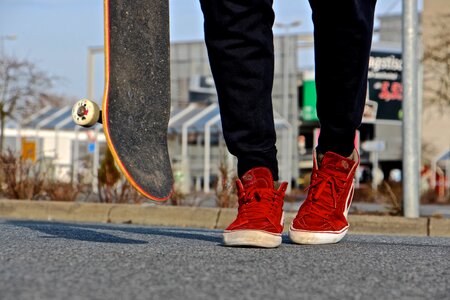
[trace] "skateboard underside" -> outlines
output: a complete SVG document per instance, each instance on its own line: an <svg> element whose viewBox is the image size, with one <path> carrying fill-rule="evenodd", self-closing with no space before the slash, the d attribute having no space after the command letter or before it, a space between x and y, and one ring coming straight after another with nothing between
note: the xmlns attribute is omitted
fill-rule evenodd
<svg viewBox="0 0 450 300"><path fill-rule="evenodd" d="M167 130L170 114L169 18L168 9L168 0L135 0L131 1L123 0L105 0L105 46L106 80L105 95L103 101L103 122L108 144L119 166L130 182L145 196L154 200L165 200L171 195L173 180L167 145Z"/></svg>

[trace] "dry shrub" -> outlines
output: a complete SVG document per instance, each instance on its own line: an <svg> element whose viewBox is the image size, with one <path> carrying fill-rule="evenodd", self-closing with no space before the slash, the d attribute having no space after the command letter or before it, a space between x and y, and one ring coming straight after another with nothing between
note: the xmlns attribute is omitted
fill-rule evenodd
<svg viewBox="0 0 450 300"><path fill-rule="evenodd" d="M361 184L359 188L355 189L354 193L353 202L373 203L375 203L377 199L376 198L376 194L372 189L370 186Z"/></svg>
<svg viewBox="0 0 450 300"><path fill-rule="evenodd" d="M111 185L106 185L99 183L98 191L99 197L100 202L105 203L120 203L124 204L129 203L142 203L147 200L135 189L132 186L125 178L120 178L118 181Z"/></svg>
<svg viewBox="0 0 450 300"><path fill-rule="evenodd" d="M380 192L382 197L386 200L390 215L403 215L403 190L401 182L393 182L383 181L380 187Z"/></svg>
<svg viewBox="0 0 450 300"><path fill-rule="evenodd" d="M0 163L1 189L2 196L11 199L25 199L32 200L45 199L45 184L47 176L47 173L43 165L39 162L33 162L29 160L25 160L20 157L15 156L9 149L6 153L0 155Z"/></svg>
<svg viewBox="0 0 450 300"><path fill-rule="evenodd" d="M377 190L373 190L370 185L361 184L359 189L355 189L355 193L354 195L353 202L372 203L376 203L384 205L388 211L387 210L387 214L392 215L402 215L403 211L403 205L402 184L398 182L384 181L379 185ZM369 214L386 214L386 212L381 211L379 212L372 212ZM359 213L364 213L360 212L354 210L354 212Z"/></svg>
<svg viewBox="0 0 450 300"><path fill-rule="evenodd" d="M216 203L217 207L228 208L232 208L237 207L238 200L237 193L237 189L235 183L237 176L230 176L230 171L225 163L222 161L219 166L219 177L216 183L215 189L216 197Z"/></svg>
<svg viewBox="0 0 450 300"><path fill-rule="evenodd" d="M180 206L184 204L186 197L186 195L179 190L175 188L174 188L173 192L169 201L170 205L176 206Z"/></svg>
<svg viewBox="0 0 450 300"><path fill-rule="evenodd" d="M381 195L384 201L387 205L389 209L391 215L403 215L403 189L402 182L393 182L383 181L383 182L380 188ZM431 203L438 204L446 204L450 203L450 196L447 196L447 199L438 196L435 191L430 189L420 195L420 204L427 204Z"/></svg>
<svg viewBox="0 0 450 300"><path fill-rule="evenodd" d="M441 195L441 196L433 189L427 189L421 196L421 204L444 204L442 205L450 204L450 192L446 195Z"/></svg>
<svg viewBox="0 0 450 300"><path fill-rule="evenodd" d="M1 196L10 199L41 200L75 201L78 196L83 192L83 186L79 184L74 185L70 183L58 181L50 179L51 167L39 160L35 162L18 157L8 150L6 153L0 155Z"/></svg>
<svg viewBox="0 0 450 300"><path fill-rule="evenodd" d="M169 200L166 202L160 204L163 204L175 206L182 206L197 207L201 206L204 202L208 200L209 198L208 196L201 192L194 192L187 194L182 192L177 185L176 183L173 187L173 191L171 196Z"/></svg>
<svg viewBox="0 0 450 300"><path fill-rule="evenodd" d="M145 201L145 198L139 194L121 174L115 164L111 151L107 147L104 159L102 161L98 173L98 189L99 201L103 203L141 203Z"/></svg>
<svg viewBox="0 0 450 300"><path fill-rule="evenodd" d="M50 200L57 201L76 201L78 196L84 192L84 186L80 184L76 184L54 181L47 182L45 186L46 197Z"/></svg>

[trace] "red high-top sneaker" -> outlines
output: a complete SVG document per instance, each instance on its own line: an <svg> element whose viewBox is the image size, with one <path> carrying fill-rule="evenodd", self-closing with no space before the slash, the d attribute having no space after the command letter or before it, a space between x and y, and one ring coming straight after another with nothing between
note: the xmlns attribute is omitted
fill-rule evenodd
<svg viewBox="0 0 450 300"><path fill-rule="evenodd" d="M287 182L281 184L277 191L274 188L274 184L272 175L269 169L262 167L258 167L250 170L243 175L241 179L236 181L238 193L239 201L238 215L234 222L225 229L223 236L224 244L230 246L252 246L270 248L280 246L282 239L281 234L283 230L283 203Z"/></svg>
<svg viewBox="0 0 450 300"><path fill-rule="evenodd" d="M354 190L354 175L359 163L359 155L355 149L350 158L343 157L333 152L326 152L320 164L317 161L316 153L314 153L314 164L308 194L306 199L299 210L289 229L289 237L293 242L301 244L320 244L337 243L344 237L348 229L347 215L352 201Z"/></svg>

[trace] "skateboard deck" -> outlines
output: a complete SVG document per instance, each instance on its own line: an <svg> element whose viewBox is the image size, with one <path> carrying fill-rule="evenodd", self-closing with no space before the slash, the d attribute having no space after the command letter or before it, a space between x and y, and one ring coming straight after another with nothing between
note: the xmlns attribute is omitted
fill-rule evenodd
<svg viewBox="0 0 450 300"><path fill-rule="evenodd" d="M105 87L100 116L107 142L117 164L127 179L141 194L150 199L158 201L165 201L171 196L173 185L173 177L167 145L167 131L170 113L169 17L168 0L104 0L105 42Z"/></svg>

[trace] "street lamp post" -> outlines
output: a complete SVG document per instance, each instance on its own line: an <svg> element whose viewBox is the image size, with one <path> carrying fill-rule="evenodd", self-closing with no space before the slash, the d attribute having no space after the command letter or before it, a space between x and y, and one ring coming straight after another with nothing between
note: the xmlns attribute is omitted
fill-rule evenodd
<svg viewBox="0 0 450 300"><path fill-rule="evenodd" d="M402 75L404 90L403 113L403 190L404 217L415 218L419 217L419 193L420 153L420 139L419 135L420 131L420 106L417 90L418 78L417 35L418 13L417 0L403 0L403 77Z"/></svg>
<svg viewBox="0 0 450 300"><path fill-rule="evenodd" d="M94 67L94 56L97 54L101 54L105 51L103 47L89 47L88 50L88 81L87 86L88 88L87 93L88 98L92 101L94 101L94 74L95 76ZM92 170L93 177L92 184L92 188L94 192L98 192L98 178L97 176L99 164L99 155L100 157L99 149L98 134L99 130L99 126L95 125L94 128L94 148Z"/></svg>
<svg viewBox="0 0 450 300"><path fill-rule="evenodd" d="M275 26L284 30L283 45L283 73L282 78L283 90L282 113L283 118L286 120L289 129L287 135L284 139L286 139L286 148L287 162L285 167L287 176L286 180L291 181L293 175L297 178L298 172L297 164L293 164L292 161L298 161L297 156L297 151L294 150L292 141L297 139L298 131L297 120L298 116L295 98L290 101L290 95L291 69L295 61L294 57L296 54L297 45L292 46L291 41L291 36L289 35L290 29L297 27L301 25L301 21L297 20L289 23L276 23Z"/></svg>
<svg viewBox="0 0 450 300"><path fill-rule="evenodd" d="M291 58L292 55L290 49L291 49L290 45L289 32L291 28L297 27L301 25L301 21L297 21L299 20L293 22L285 24L286 23L276 23L274 26L285 30L283 41L283 106L282 115L286 120L290 121L289 118L289 82ZM295 51L294 54L295 56Z"/></svg>
<svg viewBox="0 0 450 300"><path fill-rule="evenodd" d="M0 56L3 56L4 54L4 41L8 40L12 41L17 39L17 36L15 35L6 35L4 36L0 36Z"/></svg>

